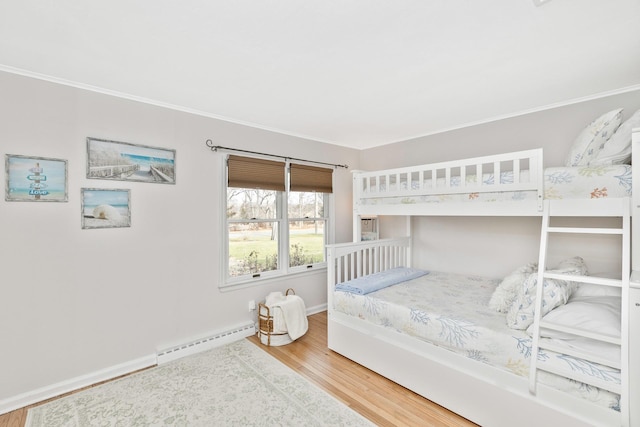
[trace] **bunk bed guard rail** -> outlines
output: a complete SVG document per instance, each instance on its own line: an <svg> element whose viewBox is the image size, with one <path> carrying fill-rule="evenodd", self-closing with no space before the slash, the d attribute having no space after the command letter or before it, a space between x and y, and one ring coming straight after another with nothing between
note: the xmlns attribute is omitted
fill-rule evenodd
<svg viewBox="0 0 640 427"><path fill-rule="evenodd" d="M397 267L411 267L411 261L410 253L411 247L411 236L392 238L360 243L356 245L352 243L346 243L327 245L328 279L328 305L333 308L333 292L336 284Z"/></svg>
<svg viewBox="0 0 640 427"><path fill-rule="evenodd" d="M362 200L391 197L403 197L473 193L528 191L536 192L539 211L543 209L543 148L529 150L430 164L371 172L354 171L354 200L358 203ZM504 174L508 174L509 179L505 179Z"/></svg>

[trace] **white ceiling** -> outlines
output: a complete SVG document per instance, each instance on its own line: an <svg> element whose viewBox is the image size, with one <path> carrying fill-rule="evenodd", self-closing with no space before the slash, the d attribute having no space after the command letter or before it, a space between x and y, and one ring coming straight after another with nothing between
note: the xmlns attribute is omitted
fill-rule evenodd
<svg viewBox="0 0 640 427"><path fill-rule="evenodd" d="M356 148L367 148L540 109L640 86L640 0L553 0L537 8L532 0L156 0L4 0L0 2L0 69L50 79L288 134Z"/></svg>

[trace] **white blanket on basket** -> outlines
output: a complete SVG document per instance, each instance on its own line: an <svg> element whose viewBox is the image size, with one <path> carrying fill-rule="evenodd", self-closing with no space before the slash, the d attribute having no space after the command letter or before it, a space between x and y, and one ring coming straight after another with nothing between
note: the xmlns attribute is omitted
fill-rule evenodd
<svg viewBox="0 0 640 427"><path fill-rule="evenodd" d="M306 314L306 308L302 299L296 295L289 295L285 296L279 292L274 292L267 296L265 303L271 310L273 319L273 332L287 332L293 341L305 334L308 329L308 322Z"/></svg>

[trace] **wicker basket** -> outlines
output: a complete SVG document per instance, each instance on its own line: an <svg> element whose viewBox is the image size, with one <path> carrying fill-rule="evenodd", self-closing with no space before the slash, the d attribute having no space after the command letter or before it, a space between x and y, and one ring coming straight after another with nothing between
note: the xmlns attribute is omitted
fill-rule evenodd
<svg viewBox="0 0 640 427"><path fill-rule="evenodd" d="M287 332L274 332L274 323L272 314L270 309L265 303L258 303L258 335L262 343L268 346L277 345L275 346L282 345L292 342ZM286 290L285 295L295 295L295 291L291 288Z"/></svg>

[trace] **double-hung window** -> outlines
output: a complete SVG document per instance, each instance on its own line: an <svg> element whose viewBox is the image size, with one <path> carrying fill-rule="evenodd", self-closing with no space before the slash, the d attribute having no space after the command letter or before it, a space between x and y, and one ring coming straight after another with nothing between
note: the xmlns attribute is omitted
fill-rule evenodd
<svg viewBox="0 0 640 427"><path fill-rule="evenodd" d="M317 270L326 267L325 246L329 242L330 206L332 187L332 169L288 162L229 155L226 162L225 199L226 208L224 256L222 286L226 287L258 281L285 275Z"/></svg>

